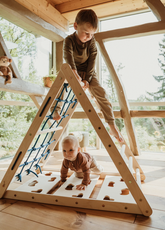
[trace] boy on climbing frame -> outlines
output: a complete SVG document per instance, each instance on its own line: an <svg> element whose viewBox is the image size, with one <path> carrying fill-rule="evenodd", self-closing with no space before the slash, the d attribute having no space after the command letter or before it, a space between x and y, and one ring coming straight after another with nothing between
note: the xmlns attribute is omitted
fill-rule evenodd
<svg viewBox="0 0 165 230"><path fill-rule="evenodd" d="M97 163L94 157L89 154L84 152L80 152L80 148L79 145L78 140L75 136L71 135L69 135L64 138L62 142L62 149L64 158L61 169L61 180L59 184L60 185L64 182L66 181L68 170L69 168L74 171L75 171L75 176L79 178L83 178L82 183L76 186L76 189L81 190L85 190L86 186L90 185L90 173L91 171L97 174L101 174L102 170L103 172L103 167L97 164Z"/></svg>
<svg viewBox="0 0 165 230"><path fill-rule="evenodd" d="M65 60L71 67L74 73L79 81L84 83L84 89L89 89L90 93L94 96L97 101L104 116L105 120L108 124L110 128L110 134L114 136L119 142L123 142L123 139L118 130L115 124L115 121L111 103L108 100L108 98L104 89L100 84L97 78L95 71L95 63L97 54L97 50L96 43L94 36L98 26L98 19L94 11L90 9L85 9L80 11L79 11L77 15L75 20L74 25L75 32L65 38L64 43L63 51ZM61 117L59 113L60 109L60 106L57 106L55 111L53 115L53 120L59 120Z"/></svg>

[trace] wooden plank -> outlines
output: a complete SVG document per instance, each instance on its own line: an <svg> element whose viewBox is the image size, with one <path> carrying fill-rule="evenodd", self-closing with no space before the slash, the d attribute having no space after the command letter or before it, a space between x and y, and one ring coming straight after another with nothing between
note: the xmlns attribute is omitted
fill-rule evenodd
<svg viewBox="0 0 165 230"><path fill-rule="evenodd" d="M99 42L99 40L108 41L113 40L130 38L146 36L157 34L161 34L165 33L165 21L161 21L159 22L149 23L132 27L125 28L108 31L96 33L95 35L95 39Z"/></svg>
<svg viewBox="0 0 165 230"><path fill-rule="evenodd" d="M114 144L110 136L105 127L101 121L91 103L86 96L86 95L80 84L68 64L63 64L61 70L68 81L69 82L81 105L88 116L95 130L100 138L106 149L111 158L118 170L120 174L123 178L136 202L144 215L151 215L152 211L144 195L137 184L133 176L130 172L128 168L120 154L118 150Z"/></svg>
<svg viewBox="0 0 165 230"><path fill-rule="evenodd" d="M83 111L75 111L72 117L72 119L87 119L88 118L85 112ZM114 113L115 118L122 118L121 113L121 111L113 111ZM99 113L98 111L98 116L102 119L104 119L104 117L101 111Z"/></svg>
<svg viewBox="0 0 165 230"><path fill-rule="evenodd" d="M49 172L43 171L42 174L39 174L38 177L33 177L25 183L20 186L14 190L16 191L31 192L31 194L35 193L46 194L48 193L50 189L56 185L60 180L60 173L56 172Z"/></svg>
<svg viewBox="0 0 165 230"><path fill-rule="evenodd" d="M155 117L159 117L164 118L165 116L165 110L130 110L130 115L132 118L135 117L143 118L152 117L152 118ZM83 111L75 111L72 117L72 119L86 119L88 118L85 112ZM121 111L117 111L113 110L115 118L124 118L122 117L122 113ZM104 118L102 113L100 112L98 112L99 117L102 119ZM0 103L1 105L1 101Z"/></svg>
<svg viewBox="0 0 165 230"><path fill-rule="evenodd" d="M127 213L138 214L142 214L142 213L139 208L136 204L130 204L124 203L103 201L99 200L91 199L87 199L59 196L53 195L37 194L33 194L25 192L21 192L17 191L7 190L5 193L4 198L21 200L33 202L50 204L55 205L66 206L70 207L83 208L105 211L110 211Z"/></svg>
<svg viewBox="0 0 165 230"><path fill-rule="evenodd" d="M12 204L16 202L17 201L13 200L7 199L9 200L4 199L0 199L0 211L1 211L12 205Z"/></svg>
<svg viewBox="0 0 165 230"><path fill-rule="evenodd" d="M60 71L52 86L49 91L49 93L45 98L45 99L31 125L20 146L11 163L4 177L1 182L0 187L0 198L1 198L9 185L19 166L26 153L32 142L45 117L49 109L58 93L62 88L65 80L63 77L62 71L61 73ZM32 124L34 123L35 125Z"/></svg>
<svg viewBox="0 0 165 230"><path fill-rule="evenodd" d="M165 8L163 4L160 0L154 1L156 0L144 0L148 6L151 10L158 20L159 21L165 20Z"/></svg>
<svg viewBox="0 0 165 230"><path fill-rule="evenodd" d="M48 94L49 88L38 85L15 78L12 79L12 82L13 83L4 85L4 78L2 77L0 77L0 89L1 91L5 91L15 93L23 94L31 96L44 96Z"/></svg>
<svg viewBox="0 0 165 230"><path fill-rule="evenodd" d="M55 4L55 8L61 13L63 14L64 13L74 11L79 9L80 11L83 8L91 7L92 5L92 7L96 5L101 5L103 3L109 2L107 3L113 2L113 0L92 0L94 1L88 0L82 0L84 1L78 0L75 1L73 0L70 1L66 1L59 4Z"/></svg>
<svg viewBox="0 0 165 230"><path fill-rule="evenodd" d="M115 85L116 90L118 97L119 102L122 113L122 116L124 120L125 126L127 133L128 139L130 144L130 148L134 155L139 155L140 150L138 145L136 135L134 130L134 126L130 115L130 110L124 87L122 84L120 77L117 74L112 63L108 54L102 41L103 40L96 41L98 41L98 45L100 49L102 55L106 64L110 74L112 78Z"/></svg>
<svg viewBox="0 0 165 230"><path fill-rule="evenodd" d="M24 230L34 229L47 230L53 230L58 229L58 230L60 229L53 226L53 227L46 225L44 225L34 221L30 221L27 219L17 217L14 215L12 215L4 213L0 213L0 223L1 229L6 230L12 229L14 230L18 229L17 230L25 229Z"/></svg>
<svg viewBox="0 0 165 230"><path fill-rule="evenodd" d="M77 185L81 184L82 180L82 179L75 177L74 172L67 180L67 181L53 194L57 196L72 197L76 197L81 194L82 195L82 199L87 198L85 199L89 198L98 180L100 176L98 175L92 174L90 175L91 183L87 186L85 190L81 190L81 191L76 189L76 185ZM75 187L72 188L72 190L66 190L66 187L70 184L71 184Z"/></svg>
<svg viewBox="0 0 165 230"><path fill-rule="evenodd" d="M144 1L140 0L133 1L131 0L116 0L118 1L114 1L100 4L96 5L93 4L92 9L96 12L97 16L101 19L102 18L125 14L147 10L148 10L148 6L147 5ZM71 11L62 13L63 16L69 20L70 24L73 23L74 23L75 18L80 8L74 10L74 11L70 8L68 9ZM92 0L91 2L91 0L87 2L86 0L85 1L85 3L89 5L91 9ZM85 8L88 8L88 6L86 4ZM81 4L83 4L84 1L83 0ZM162 1L165 2L164 0Z"/></svg>
<svg viewBox="0 0 165 230"><path fill-rule="evenodd" d="M130 110L130 113L131 117L145 118L150 117L154 118L155 117L165 118L165 110Z"/></svg>
<svg viewBox="0 0 165 230"><path fill-rule="evenodd" d="M82 230L86 230L93 229L97 230L106 229L104 230L113 229L119 229L123 228L124 230L129 229L133 229L138 226L134 226L134 221L136 216L134 214L130 214L110 212L102 212L95 210L83 209L49 205L38 204L36 203L18 201L17 203L13 205L9 208L5 210L5 213L26 219L28 218L28 220L54 227L58 227L58 229L65 230L77 229ZM149 230L143 226L141 229L139 224L138 230ZM144 219L147 217L143 217Z"/></svg>
<svg viewBox="0 0 165 230"><path fill-rule="evenodd" d="M110 198L109 202L114 202L112 201L123 203L131 203L135 204L135 200L134 199L127 188L127 187L124 181L121 181L121 177L117 177L117 176L114 177L110 176L106 176L103 183L99 193L97 197L97 200L105 200L105 197ZM125 193L124 192L125 189L127 189ZM127 193L128 191L128 195Z"/></svg>
<svg viewBox="0 0 165 230"><path fill-rule="evenodd" d="M47 22L42 19L33 12L32 12L18 3L14 0L7 0L9 1L4 0L0 0L0 16L20 27L26 30L35 35L39 35L43 36L52 41L57 42L61 41L67 36L63 31L59 29Z"/></svg>
<svg viewBox="0 0 165 230"><path fill-rule="evenodd" d="M51 128L42 130L39 130L36 135L42 134L55 131L61 130L64 128L62 126L58 126L58 127Z"/></svg>
<svg viewBox="0 0 165 230"><path fill-rule="evenodd" d="M30 0L16 0L16 2L17 2L25 7L29 10L34 13L38 16L44 20L48 22L57 28L64 31L68 31L69 27L69 25L68 21L65 17L61 15L59 11L57 10L50 4L45 0L38 0L40 1L34 0L36 1Z"/></svg>
<svg viewBox="0 0 165 230"><path fill-rule="evenodd" d="M157 228L158 229L164 230L165 228L165 224L164 220L165 214L162 210L154 210L154 212L152 216L152 221L149 220L149 218L143 219L143 217L139 215L137 215L137 217L135 221L135 224L139 225L139 224L143 226L147 226L150 227L151 230L153 229L154 230Z"/></svg>

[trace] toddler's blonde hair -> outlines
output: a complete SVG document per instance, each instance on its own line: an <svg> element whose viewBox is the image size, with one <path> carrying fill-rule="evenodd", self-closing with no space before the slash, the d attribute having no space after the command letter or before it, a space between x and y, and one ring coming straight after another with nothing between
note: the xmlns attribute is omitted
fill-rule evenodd
<svg viewBox="0 0 165 230"><path fill-rule="evenodd" d="M67 143L71 143L75 145L77 147L79 147L79 143L77 138L73 135L69 135L65 137L62 141L62 148L64 144Z"/></svg>

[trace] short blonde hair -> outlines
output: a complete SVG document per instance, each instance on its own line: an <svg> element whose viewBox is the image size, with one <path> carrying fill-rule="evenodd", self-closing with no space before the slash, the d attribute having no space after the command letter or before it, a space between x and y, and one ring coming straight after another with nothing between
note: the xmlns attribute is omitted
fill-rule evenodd
<svg viewBox="0 0 165 230"><path fill-rule="evenodd" d="M62 146L66 143L71 143L75 145L77 147L79 147L79 143L77 138L73 135L69 135L65 137L62 141Z"/></svg>

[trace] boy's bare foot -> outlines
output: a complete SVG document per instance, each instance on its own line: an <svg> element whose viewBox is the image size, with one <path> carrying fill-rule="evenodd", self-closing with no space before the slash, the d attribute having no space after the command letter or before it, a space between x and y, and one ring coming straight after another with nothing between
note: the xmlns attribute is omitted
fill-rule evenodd
<svg viewBox="0 0 165 230"><path fill-rule="evenodd" d="M124 142L124 141L120 133L115 125L111 124L109 124L110 129L109 133L110 131L110 135L114 136L119 142Z"/></svg>
<svg viewBox="0 0 165 230"><path fill-rule="evenodd" d="M55 111L53 114L53 120L60 120L61 118L61 116L58 111Z"/></svg>

